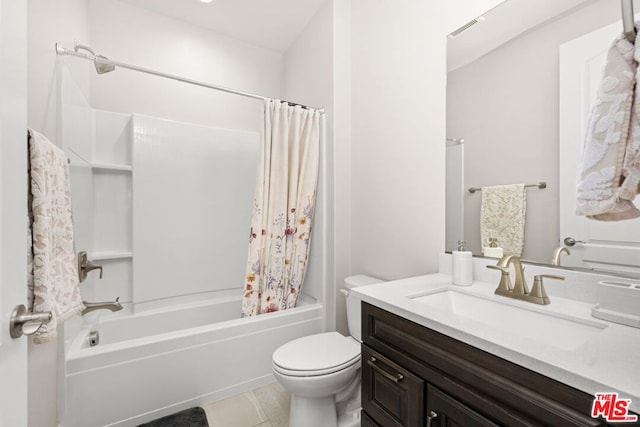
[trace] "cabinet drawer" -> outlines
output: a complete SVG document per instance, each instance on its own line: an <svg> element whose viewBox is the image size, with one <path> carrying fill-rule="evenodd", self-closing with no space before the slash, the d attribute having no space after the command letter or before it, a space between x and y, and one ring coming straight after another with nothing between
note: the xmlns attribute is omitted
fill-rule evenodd
<svg viewBox="0 0 640 427"><path fill-rule="evenodd" d="M434 387L428 384L427 389L427 427L462 426L498 427L498 425L462 403L454 398Z"/></svg>
<svg viewBox="0 0 640 427"><path fill-rule="evenodd" d="M362 352L362 409L380 424L386 426L421 426L424 418L424 381L420 378L374 351L363 345Z"/></svg>

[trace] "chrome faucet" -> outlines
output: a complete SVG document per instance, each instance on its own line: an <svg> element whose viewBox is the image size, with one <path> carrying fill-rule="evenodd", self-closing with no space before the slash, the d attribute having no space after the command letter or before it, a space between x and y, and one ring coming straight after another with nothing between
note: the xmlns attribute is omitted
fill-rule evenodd
<svg viewBox="0 0 640 427"><path fill-rule="evenodd" d="M555 266L559 266L560 264L560 257L562 253L566 253L567 255L571 255L571 252L564 246L558 246L560 247L556 248L553 254L552 261L552 265Z"/></svg>
<svg viewBox="0 0 640 427"><path fill-rule="evenodd" d="M83 301L85 308L82 312L82 316L92 311L102 309L107 309L113 312L118 311L123 309L123 306L119 302L119 296L115 301L111 302L99 302L95 303Z"/></svg>
<svg viewBox="0 0 640 427"><path fill-rule="evenodd" d="M550 300L546 293L543 283L543 278L548 278L564 280L564 276L554 275L535 275L533 288L529 291L524 274L524 268L519 257L512 255L507 255L500 259L496 266L488 265L487 268L496 269L501 271L501 279L494 293L498 295L521 300L538 304L546 305L550 303ZM511 264L515 269L515 280L512 286L509 277Z"/></svg>

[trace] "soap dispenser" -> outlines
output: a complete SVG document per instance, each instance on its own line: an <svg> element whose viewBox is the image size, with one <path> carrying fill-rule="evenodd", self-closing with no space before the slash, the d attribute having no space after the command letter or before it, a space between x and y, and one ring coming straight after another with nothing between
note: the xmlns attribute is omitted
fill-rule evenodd
<svg viewBox="0 0 640 427"><path fill-rule="evenodd" d="M465 241L458 241L458 250L452 252L452 284L460 286L471 286L473 279L473 267L472 252L465 249Z"/></svg>
<svg viewBox="0 0 640 427"><path fill-rule="evenodd" d="M483 247L483 255L487 257L498 258L502 258L504 254L503 253L503 248L499 247L497 243L497 238L492 237L488 240L490 241L489 246L485 247Z"/></svg>

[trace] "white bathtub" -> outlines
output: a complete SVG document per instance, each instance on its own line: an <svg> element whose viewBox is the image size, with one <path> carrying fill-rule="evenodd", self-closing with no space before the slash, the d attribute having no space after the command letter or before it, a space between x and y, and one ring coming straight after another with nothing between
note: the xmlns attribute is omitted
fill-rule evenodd
<svg viewBox="0 0 640 427"><path fill-rule="evenodd" d="M271 355L276 348L289 340L322 331L322 305L302 300L298 308L244 319L239 318L241 303L239 297L221 297L214 299L147 311L136 314L102 312L91 313L95 319L87 318L82 326L77 327L73 338L66 337L66 344L61 355L65 361L60 372L59 409L60 425L64 427L132 426L194 406L200 406L275 381L271 372ZM96 329L100 335L100 344L89 347L89 333Z"/></svg>

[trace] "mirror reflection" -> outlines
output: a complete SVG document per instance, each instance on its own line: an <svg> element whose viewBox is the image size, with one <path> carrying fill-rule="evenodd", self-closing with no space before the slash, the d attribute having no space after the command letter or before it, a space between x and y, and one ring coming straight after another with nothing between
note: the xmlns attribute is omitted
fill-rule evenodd
<svg viewBox="0 0 640 427"><path fill-rule="evenodd" d="M507 0L483 16L476 25L448 40L447 135L447 251L455 250L460 239L476 255L483 255L483 250L499 254L491 246L515 252L524 259L542 263L618 272L628 275L640 276L640 219L616 222L593 221L575 215L576 175L589 113L596 96L607 50L616 36L622 33L620 3L607 0L563 0L532 2L521 0ZM513 209L520 203L524 224L509 224L499 207L493 210L493 223L481 225L481 212L491 208L493 186L525 184L521 198L512 199L505 205ZM575 59L581 49L597 50L587 54L587 59ZM640 2L634 9L640 11Z"/></svg>

